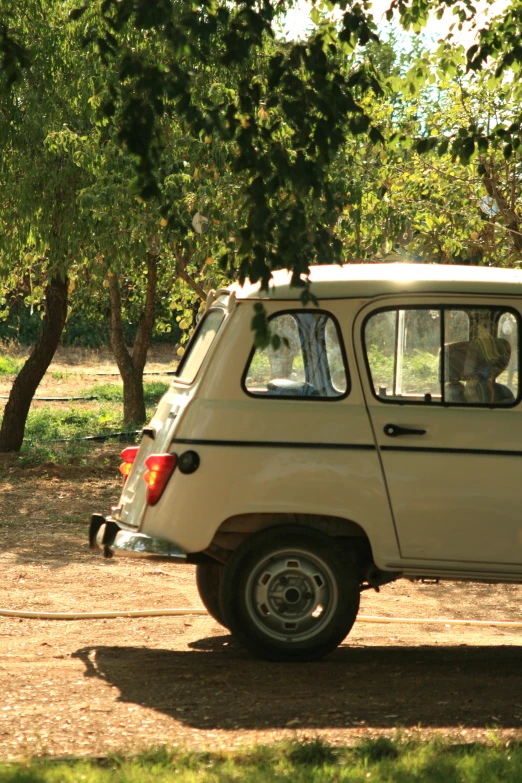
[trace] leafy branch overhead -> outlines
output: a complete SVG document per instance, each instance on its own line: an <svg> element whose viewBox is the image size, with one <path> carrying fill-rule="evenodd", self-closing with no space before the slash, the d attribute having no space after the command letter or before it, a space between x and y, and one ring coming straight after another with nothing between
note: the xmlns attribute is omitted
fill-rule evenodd
<svg viewBox="0 0 522 783"><path fill-rule="evenodd" d="M157 166L159 151L158 124L166 117L177 115L185 123L186 132L213 145L219 139L234 144L233 170L243 178L244 209L237 231L241 240L222 253L221 267L267 286L273 268L290 267L297 283L310 264L337 261L340 254L339 239L329 230L344 207L344 196L332 187L330 172L337 154L349 138L364 134L372 144L384 143L382 130L365 110L364 97L382 94L382 86L366 50L379 39L368 3L329 2L312 10L313 29L304 41L286 42L275 34L290 3L264 1L173 3L168 0L93 0L70 14L82 27L86 45L96 47L107 68L116 68L116 78L110 79L101 111L117 126L121 142L136 156L137 186L145 199L160 196ZM467 53L467 69L476 70L484 67L488 57L496 59L498 74L507 68L518 69L522 60L521 33L522 5L517 1L488 29L480 31L477 44ZM405 29L420 30L431 11L439 15L450 6L459 24L474 17L475 7L470 1L393 0L390 12L397 11ZM520 143L521 113L508 128L489 130L462 126L452 142L452 152L465 162L478 150L485 152L493 137L503 139L506 152ZM224 73L235 75L233 89L226 95L200 91L202 74L209 73L218 82ZM429 134L417 141L417 150L424 153L438 144L443 154L450 142L444 138L435 140ZM164 202L165 215L175 211L175 204ZM447 66L441 51L440 68Z"/></svg>
<svg viewBox="0 0 522 783"><path fill-rule="evenodd" d="M157 2L106 1L78 9L74 15L83 26L86 44L95 46L106 65L117 68L118 77L110 82L101 111L118 127L120 140L137 158L137 184L144 199L160 195L157 171L159 125L163 118L175 115L182 118L188 133L213 145L220 140L233 144L233 172L243 180L243 213L237 229L240 241L224 249L220 262L222 268L267 285L272 269L288 265L299 279L312 261L333 262L339 256L339 243L329 230L343 206L343 197L330 187L329 168L348 134L368 134L373 143L383 142L381 131L371 121L361 102L365 95L382 91L370 61L354 61L348 73L341 61L358 46L377 40L373 22L358 5L345 12L340 26L323 20L306 42L283 43L274 33L284 7L269 2L230 4L203 3L198 6ZM200 90L203 73L211 73L215 81L233 73L233 87L226 95ZM176 210L174 203L166 204L166 215Z"/></svg>

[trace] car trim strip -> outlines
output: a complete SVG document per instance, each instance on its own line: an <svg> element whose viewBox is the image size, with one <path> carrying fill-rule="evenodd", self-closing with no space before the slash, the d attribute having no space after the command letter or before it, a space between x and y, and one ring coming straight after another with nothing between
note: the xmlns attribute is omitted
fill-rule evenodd
<svg viewBox="0 0 522 783"><path fill-rule="evenodd" d="M412 452L435 453L448 453L468 455L470 454L508 456L522 457L522 451L491 449L458 448L442 447L423 447L391 445L384 445L380 446L380 451L397 451Z"/></svg>
<svg viewBox="0 0 522 783"><path fill-rule="evenodd" d="M174 438L171 444L181 444L205 446L246 447L275 448L291 448L333 450L359 450L374 451L376 447L372 444L299 442L257 441L208 439ZM473 449L459 448L382 445L379 450L384 451L418 452L425 453L453 453L466 455L471 454L509 456L522 457L522 451L499 450L489 449Z"/></svg>
<svg viewBox="0 0 522 783"><path fill-rule="evenodd" d="M262 440L216 440L201 438L173 438L172 443L181 443L193 446L230 446L235 448L243 447L247 448L292 449L317 449L353 451L375 451L375 446L367 443L304 443L292 441ZM510 451L502 449L466 449L425 446L390 446L380 446L380 451L418 451L426 454L478 454L484 456L522 457L522 451Z"/></svg>
<svg viewBox="0 0 522 783"><path fill-rule="evenodd" d="M374 451L376 447L372 444L359 444L300 442L257 441L229 440L195 439L187 438L173 438L172 444L178 443L182 444L238 447L285 448L319 449L342 450L369 450Z"/></svg>

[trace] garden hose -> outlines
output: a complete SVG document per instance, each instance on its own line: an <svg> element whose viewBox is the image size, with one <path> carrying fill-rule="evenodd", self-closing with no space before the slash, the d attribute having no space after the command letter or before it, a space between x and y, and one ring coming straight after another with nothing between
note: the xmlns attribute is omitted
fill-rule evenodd
<svg viewBox="0 0 522 783"><path fill-rule="evenodd" d="M24 619L55 620L75 620L98 619L162 617L177 616L205 616L209 614L205 609L195 608L175 608L169 609L133 610L88 612L83 613L73 612L46 612L0 609L0 616ZM449 626L492 627L522 629L522 622L510 621L491 621L475 620L390 617L361 615L357 617L357 622L368 623L399 624L431 624Z"/></svg>
<svg viewBox="0 0 522 783"><path fill-rule="evenodd" d="M180 609L160 609L84 612L46 612L0 609L0 616L26 619L65 620L102 619L129 618L172 616L205 615L209 614L205 609L193 608L182 608Z"/></svg>
<svg viewBox="0 0 522 783"><path fill-rule="evenodd" d="M84 401L94 401L99 399L99 397L95 395L90 396L66 397L33 397L31 402L38 402L42 401L49 402L61 402ZM9 399L9 395L0 395L0 399Z"/></svg>
<svg viewBox="0 0 522 783"><path fill-rule="evenodd" d="M87 375L97 377L117 377L122 374L119 372L90 372L82 373L72 372L71 375ZM169 371L149 371L143 372L144 377L145 376L155 375L160 376L172 376L176 374L178 370L171 370Z"/></svg>

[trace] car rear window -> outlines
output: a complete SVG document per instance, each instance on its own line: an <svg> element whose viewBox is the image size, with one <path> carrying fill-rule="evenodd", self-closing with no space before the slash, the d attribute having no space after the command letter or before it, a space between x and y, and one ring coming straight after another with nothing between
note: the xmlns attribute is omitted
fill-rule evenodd
<svg viewBox="0 0 522 783"><path fill-rule="evenodd" d="M334 317L323 311L292 311L277 313L270 320L270 327L273 334L280 338L280 346L276 350L271 346L256 349L251 358L244 376L244 388L248 394L266 397L284 397L318 399L338 399L348 395L349 381L341 335Z"/></svg>
<svg viewBox="0 0 522 783"><path fill-rule="evenodd" d="M178 368L175 378L186 383L192 383L195 379L198 372L221 326L225 317L225 311L221 308L211 310L206 314L196 329L188 345L185 353Z"/></svg>

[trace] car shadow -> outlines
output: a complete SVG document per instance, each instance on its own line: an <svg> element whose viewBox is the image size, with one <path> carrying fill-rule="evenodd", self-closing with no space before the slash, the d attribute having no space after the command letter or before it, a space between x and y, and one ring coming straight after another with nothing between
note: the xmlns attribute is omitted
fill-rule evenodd
<svg viewBox="0 0 522 783"><path fill-rule="evenodd" d="M340 647L323 661L300 664L270 663L254 659L228 635L201 639L191 644L189 651L111 646L86 647L73 654L85 663L85 677L99 677L120 690L119 700L144 706L166 714L193 727L209 729L225 728L246 729L275 728L314 729L340 727L487 727L522 728L522 658L520 648L515 646Z"/></svg>

